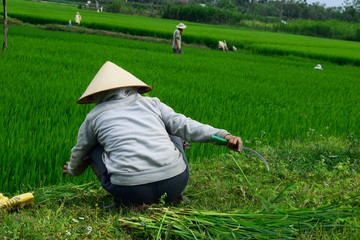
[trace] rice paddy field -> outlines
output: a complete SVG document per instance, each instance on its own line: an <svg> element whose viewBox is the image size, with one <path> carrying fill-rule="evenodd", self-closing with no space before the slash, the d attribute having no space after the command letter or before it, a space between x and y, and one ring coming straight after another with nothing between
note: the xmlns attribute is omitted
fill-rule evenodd
<svg viewBox="0 0 360 240"><path fill-rule="evenodd" d="M41 184L60 182L62 178L60 170L63 162L69 158L70 149L76 142L77 130L92 106L75 104L104 61L109 60L118 64L154 88L150 95L158 97L176 111L201 122L225 129L240 136L250 145L257 138L261 137L270 144L277 141L306 137L308 132L313 129L327 135L346 136L352 132L357 133L359 129L359 68L352 66L340 66L332 64L323 64L324 71L312 69L319 62L295 58L273 57L190 48L185 48L186 56L173 56L168 45L135 41L98 36L46 31L18 26L10 26L8 48L5 56L1 58L2 85L1 128L1 159L6 160L2 165L1 181L6 190L14 191L22 184ZM223 151L221 147L194 144L194 148L190 151L189 158L196 159L212 155Z"/></svg>
<svg viewBox="0 0 360 240"><path fill-rule="evenodd" d="M9 26L8 37L8 47L0 60L0 115L0 173L1 192L14 194L35 188L67 183L82 184L96 179L90 171L77 178L65 178L62 174L63 164L69 159L71 147L75 146L78 128L93 105L79 105L75 103L105 61L112 61L154 88L148 96L157 97L176 111L203 123L226 129L233 134L241 136L245 146L253 148L267 157L265 149L284 143L284 151L295 156L301 155L295 148L315 134L336 140L358 139L360 112L360 69L356 64L359 59L360 43L272 33L258 32L244 29L187 23L189 27L184 32L184 43L188 35L189 43L202 43L196 38L214 41L228 37L251 43L257 50L244 49L237 52L223 52L208 48L183 47L184 55L172 55L171 45L86 34L42 30L31 25ZM116 26L115 30L120 32L121 26L126 25L141 32L147 31L158 32L160 37L171 37L177 22L161 19L153 19L136 16L113 15L105 13L100 17L94 12L83 12L84 25L98 22L108 26ZM8 1L9 16L30 16L29 19L41 19L42 23L52 24L61 20L65 23L78 11L75 7L16 0ZM190 163L198 165L205 164L206 159L215 158L223 159L228 150L218 145L192 143L187 155ZM271 168L279 169L274 156L269 163ZM128 219L123 222L136 229L143 227L130 223ZM304 157L301 164L308 165L313 164ZM324 70L313 69L319 62ZM190 240L193 236L191 231L186 235ZM282 49L280 54L270 49ZM337 63L331 59L346 59ZM302 175L308 176L304 167ZM315 158L327 158L317 154ZM211 213L199 213L201 217ZM291 223L297 224L296 217ZM160 223L160 231L164 221ZM282 214L278 219L285 218ZM359 171L354 167L352 171Z"/></svg>
<svg viewBox="0 0 360 240"><path fill-rule="evenodd" d="M209 25L190 22L184 22L188 27L183 37L184 42L200 44L215 48L219 40L226 40L229 46L233 44L239 49L244 49L256 53L260 53L264 55L291 55L317 59L340 64L347 64L360 65L360 53L358 42L344 41L287 34L258 31L242 28L239 32L239 28L227 26ZM13 0L8 2L8 16L36 24L63 24L67 25L70 19L75 23L75 15L78 10L82 17L81 25L89 28L116 31L135 35L152 36L170 39L172 38L173 29L178 23L178 21L155 18L150 19L142 16L124 15L114 14L102 12L88 11L72 6L62 5L20 0Z"/></svg>

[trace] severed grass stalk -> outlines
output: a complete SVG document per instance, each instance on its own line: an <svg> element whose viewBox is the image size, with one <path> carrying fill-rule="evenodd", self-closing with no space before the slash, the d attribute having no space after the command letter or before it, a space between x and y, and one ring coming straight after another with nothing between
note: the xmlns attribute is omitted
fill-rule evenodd
<svg viewBox="0 0 360 240"><path fill-rule="evenodd" d="M163 217L161 221L161 226L160 224L159 230L157 235L156 240L160 239L161 232L163 224L165 220L167 212L167 208L166 210Z"/></svg>
<svg viewBox="0 0 360 240"><path fill-rule="evenodd" d="M120 218L119 221L123 226L137 232L137 233L146 237L144 229L157 231L157 238L160 239L161 233L168 237L172 234L172 238L190 239L207 238L234 238L238 239L249 238L277 238L292 239L297 238L301 235L310 235L317 231L324 230L344 230L346 226L349 229L360 229L359 225L352 226L347 222L356 217L360 212L360 208L340 208L339 205L333 204L333 205L313 210L307 209L286 212L262 213L244 213L240 212L220 213L213 211L187 209L156 207L151 207L149 213L138 218Z"/></svg>
<svg viewBox="0 0 360 240"><path fill-rule="evenodd" d="M37 189L34 192L34 197L35 197L34 201L37 203L43 203L49 200L56 200L71 199L84 195L84 193L89 192L97 193L98 191L102 191L102 189L98 182L91 182L80 185L77 185L72 183L56 185L54 186L48 186Z"/></svg>

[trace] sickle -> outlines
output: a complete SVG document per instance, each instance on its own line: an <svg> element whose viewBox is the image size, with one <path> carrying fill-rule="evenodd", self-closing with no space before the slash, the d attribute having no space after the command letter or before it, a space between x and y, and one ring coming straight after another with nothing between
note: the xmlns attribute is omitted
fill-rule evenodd
<svg viewBox="0 0 360 240"><path fill-rule="evenodd" d="M210 138L210 142L217 144L224 145L225 145L229 142L225 139L221 138L214 135L211 135ZM265 158L260 155L260 154L253 150L243 146L242 149L250 152L254 154L262 160L267 168L268 172L270 170L269 165L265 159Z"/></svg>

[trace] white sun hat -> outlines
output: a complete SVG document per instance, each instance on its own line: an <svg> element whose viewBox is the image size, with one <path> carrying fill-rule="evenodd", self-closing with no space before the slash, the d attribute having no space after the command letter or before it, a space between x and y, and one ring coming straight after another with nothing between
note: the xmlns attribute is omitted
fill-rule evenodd
<svg viewBox="0 0 360 240"><path fill-rule="evenodd" d="M81 104L85 104L94 103L94 95L98 93L110 90L126 87L139 87L139 92L140 94L148 92L152 90L152 87L146 84L125 70L113 63L108 60L100 69L87 88L83 94L76 103Z"/></svg>
<svg viewBox="0 0 360 240"><path fill-rule="evenodd" d="M185 29L186 27L186 25L182 23L179 23L176 27L180 29Z"/></svg>
<svg viewBox="0 0 360 240"><path fill-rule="evenodd" d="M318 65L314 67L314 69L323 70L321 65L319 63Z"/></svg>

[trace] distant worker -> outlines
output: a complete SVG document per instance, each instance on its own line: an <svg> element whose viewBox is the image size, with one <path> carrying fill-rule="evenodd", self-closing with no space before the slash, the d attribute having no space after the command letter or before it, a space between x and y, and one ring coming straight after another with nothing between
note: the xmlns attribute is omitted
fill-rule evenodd
<svg viewBox="0 0 360 240"><path fill-rule="evenodd" d="M219 49L223 50L224 51L228 51L228 46L227 48L226 40L222 40L224 41L219 41L218 44Z"/></svg>
<svg viewBox="0 0 360 240"><path fill-rule="evenodd" d="M182 23L181 23L176 26L178 28L174 31L173 36L173 45L172 43L173 52L176 54L183 54L183 52L181 48L181 36L183 32L183 29L187 28L185 27L187 26Z"/></svg>
<svg viewBox="0 0 360 240"><path fill-rule="evenodd" d="M81 16L78 11L75 18L75 22L78 24L80 24L81 20Z"/></svg>
<svg viewBox="0 0 360 240"><path fill-rule="evenodd" d="M69 26L72 26L71 20L69 20Z"/></svg>

